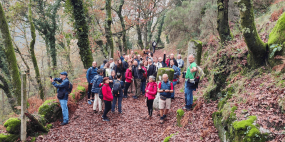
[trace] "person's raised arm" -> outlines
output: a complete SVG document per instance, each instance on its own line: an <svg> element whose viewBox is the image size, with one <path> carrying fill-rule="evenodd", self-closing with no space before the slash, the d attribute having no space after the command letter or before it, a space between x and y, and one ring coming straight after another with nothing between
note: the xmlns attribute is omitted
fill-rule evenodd
<svg viewBox="0 0 285 142"><path fill-rule="evenodd" d="M57 82L53 82L51 83L55 86L53 87L60 88L66 87L70 84L68 82L70 81L64 81L60 84L55 83Z"/></svg>
<svg viewBox="0 0 285 142"><path fill-rule="evenodd" d="M121 57L120 54L119 50L117 50L118 57L120 58Z"/></svg>
<svg viewBox="0 0 285 142"><path fill-rule="evenodd" d="M166 55L166 51L164 49L164 53L163 51L164 54L163 61L165 64Z"/></svg>

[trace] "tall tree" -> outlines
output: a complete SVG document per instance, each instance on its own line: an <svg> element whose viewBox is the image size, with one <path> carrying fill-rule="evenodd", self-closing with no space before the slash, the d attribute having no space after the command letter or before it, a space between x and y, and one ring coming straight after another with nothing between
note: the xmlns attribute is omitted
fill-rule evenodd
<svg viewBox="0 0 285 142"><path fill-rule="evenodd" d="M249 64L254 68L261 66L265 64L266 56L266 48L267 44L264 43L259 36L256 29L254 18L253 5L252 0L240 0L238 4L238 5L240 8L240 21L244 38L249 50L248 58L247 59Z"/></svg>
<svg viewBox="0 0 285 142"><path fill-rule="evenodd" d="M106 0L106 14L105 29L105 34L107 41L107 45L110 47L111 51L111 56L113 59L114 47L112 35L112 31L111 28L112 22L111 3L112 0Z"/></svg>
<svg viewBox="0 0 285 142"><path fill-rule="evenodd" d="M88 32L89 32L87 23L86 18L86 14L84 10L83 1L84 0L70 0L71 6L72 4L72 9L75 22L74 27L76 29L76 33L78 40L77 44L80 50L79 53L85 69L90 68L88 67L92 66L93 59L89 43Z"/></svg>
<svg viewBox="0 0 285 142"><path fill-rule="evenodd" d="M229 25L228 20L228 6L229 0L217 0L218 7L218 11L217 24L218 25L217 28L220 38L222 43L227 40L231 40L232 36L231 34Z"/></svg>
<svg viewBox="0 0 285 142"><path fill-rule="evenodd" d="M123 48L125 53L127 53L127 48L128 50L127 46L126 33L126 28L123 15L122 14L122 9L124 4L124 0L120 0L120 3L117 10L116 8L115 11L117 14L120 20L122 29L122 31L123 29L122 34Z"/></svg>
<svg viewBox="0 0 285 142"><path fill-rule="evenodd" d="M13 43L12 45L12 40L10 34L9 28L6 20L5 13L3 10L1 3L0 4L0 28L4 42L5 49L4 49L7 61L8 61L8 66L11 73L12 80L11 82L13 86L14 90L13 93L16 98L18 106L21 102L21 83L19 71L17 64L16 56L14 50ZM2 85L2 89L5 88L5 83L3 87ZM2 82L3 83L6 81Z"/></svg>
<svg viewBox="0 0 285 142"><path fill-rule="evenodd" d="M55 33L56 35L57 25L57 16L58 18L57 12L60 6L60 2L63 0L57 0L53 3L52 4L46 1L42 0L33 0L37 2L37 6L35 6L36 11L39 15L38 18L33 19L34 21L35 28L43 35L47 46L48 44L49 46L49 48L47 48L47 52L50 52L50 55L52 59L53 72L54 71L56 70L57 62L56 42Z"/></svg>
<svg viewBox="0 0 285 142"><path fill-rule="evenodd" d="M28 11L28 17L30 24L30 28L31 32L32 40L30 43L30 51L32 62L34 66L36 77L37 82L39 86L39 91L40 97L43 101L44 99L44 94L43 87L41 81L41 79L38 66L37 61L34 50L35 42L36 38L35 27L32 20L31 2L31 0L30 1Z"/></svg>

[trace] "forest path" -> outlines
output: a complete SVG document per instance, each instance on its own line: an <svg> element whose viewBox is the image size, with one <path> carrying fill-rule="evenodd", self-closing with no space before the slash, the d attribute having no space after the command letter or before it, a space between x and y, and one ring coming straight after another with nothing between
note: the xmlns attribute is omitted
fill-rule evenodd
<svg viewBox="0 0 285 142"><path fill-rule="evenodd" d="M216 104L212 103L200 105L201 108L194 114L193 112L193 118L188 120L192 123L184 128L178 127L176 125L176 113L177 109L181 108L185 105L184 96L184 91L182 89L184 83L181 83L175 86L176 91L175 95L176 99L172 101L171 108L163 125L159 123L159 110L154 110L152 120L147 120L143 118L147 115L147 107L145 101L145 97L141 96L136 100L131 97L125 99L124 97L122 104L122 108L123 114L118 114L117 109L114 114L110 112L106 115L110 118L110 122L105 122L101 119L102 114L93 112L92 105L87 104L87 95L82 101L78 102L78 107L70 118L69 124L64 126L60 126L58 121L54 123L54 127L47 135L39 136L36 141L100 141L121 142L152 141L162 141L163 139L171 134L176 133L176 135L171 138L171 141L213 141L219 141L217 130L214 128L212 120L208 118L210 112L216 110ZM155 52L154 56L163 52L162 50ZM204 122L207 122L206 127ZM134 94L128 94L131 96ZM205 131L207 131L205 136Z"/></svg>

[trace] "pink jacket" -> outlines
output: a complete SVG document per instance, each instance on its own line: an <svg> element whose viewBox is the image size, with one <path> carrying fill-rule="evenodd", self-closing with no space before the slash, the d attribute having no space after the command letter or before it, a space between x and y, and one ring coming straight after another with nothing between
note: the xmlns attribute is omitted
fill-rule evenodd
<svg viewBox="0 0 285 142"><path fill-rule="evenodd" d="M145 91L148 90L150 91L148 92L146 92L146 98L147 96L149 100L151 100L155 99L155 95L157 94L157 83L155 82L149 82L146 87Z"/></svg>
<svg viewBox="0 0 285 142"><path fill-rule="evenodd" d="M128 69L127 68L125 75L126 80L125 81L129 83L133 82L132 81L131 78L132 80L132 71Z"/></svg>

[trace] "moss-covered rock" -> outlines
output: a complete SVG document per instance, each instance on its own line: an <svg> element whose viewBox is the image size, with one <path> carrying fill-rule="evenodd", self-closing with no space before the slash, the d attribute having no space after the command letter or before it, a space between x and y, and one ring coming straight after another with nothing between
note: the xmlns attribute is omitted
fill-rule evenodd
<svg viewBox="0 0 285 142"><path fill-rule="evenodd" d="M192 43L193 41L196 48L196 53L195 62L198 64L196 65L200 65L201 61L202 49L202 42L198 40L191 40Z"/></svg>
<svg viewBox="0 0 285 142"><path fill-rule="evenodd" d="M61 117L62 117L61 107L58 105L60 104L55 101L57 100L48 100L44 102L39 108L38 114L43 115L46 120L48 123L53 122L60 118Z"/></svg>
<svg viewBox="0 0 285 142"><path fill-rule="evenodd" d="M178 109L177 112L177 126L181 127L181 122L180 124L181 119L184 114L184 111L182 109Z"/></svg>
<svg viewBox="0 0 285 142"><path fill-rule="evenodd" d="M7 134L9 135L0 134L0 142L14 142L18 139L20 135L18 134L19 135L13 134Z"/></svg>
<svg viewBox="0 0 285 142"><path fill-rule="evenodd" d="M84 98L86 93L86 91L85 87L78 85L77 89L77 91L78 89L81 94L80 100Z"/></svg>
<svg viewBox="0 0 285 142"><path fill-rule="evenodd" d="M258 118L255 116L249 116L249 118L247 120L237 121L233 123L233 127L235 131L235 141L253 142L257 142L255 141L261 142L265 142L267 139L268 134L261 134L259 130L256 125L253 124L253 122Z"/></svg>
<svg viewBox="0 0 285 142"><path fill-rule="evenodd" d="M6 127L6 131L10 133L11 134L20 134L21 120L18 118L10 118L4 123L4 127Z"/></svg>
<svg viewBox="0 0 285 142"><path fill-rule="evenodd" d="M170 138L175 134L171 134L171 135L167 137L162 141L165 142L169 142Z"/></svg>
<svg viewBox="0 0 285 142"><path fill-rule="evenodd" d="M164 74L168 74L168 77L169 81L172 81L174 76L174 69L166 67L162 68L159 68L157 72L157 76L156 81L161 81L162 79L162 75Z"/></svg>

